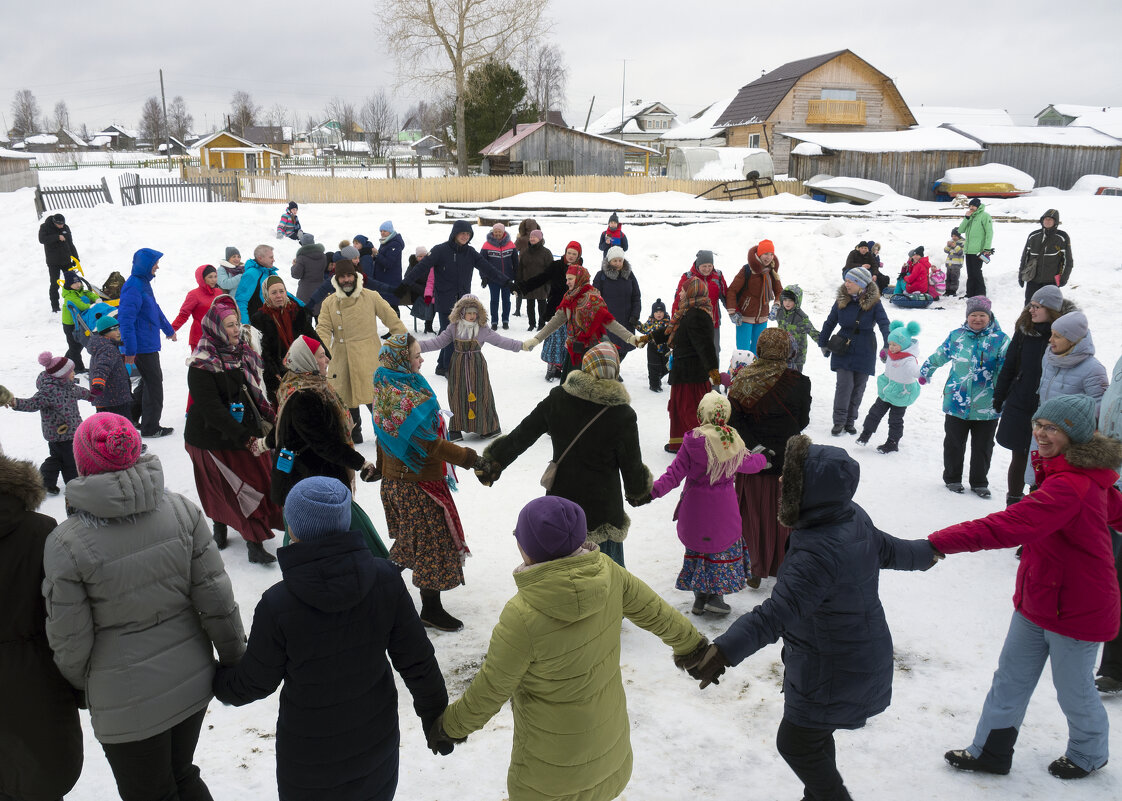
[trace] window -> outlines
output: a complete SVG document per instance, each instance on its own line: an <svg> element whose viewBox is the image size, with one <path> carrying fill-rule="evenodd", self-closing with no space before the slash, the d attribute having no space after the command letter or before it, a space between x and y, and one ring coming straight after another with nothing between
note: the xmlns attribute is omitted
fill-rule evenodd
<svg viewBox="0 0 1122 801"><path fill-rule="evenodd" d="M748 148L760 148L760 134L749 134L748 139Z"/></svg>
<svg viewBox="0 0 1122 801"><path fill-rule="evenodd" d="M857 94L856 90L846 89L821 89L821 99L826 100L845 100L852 101L857 99Z"/></svg>

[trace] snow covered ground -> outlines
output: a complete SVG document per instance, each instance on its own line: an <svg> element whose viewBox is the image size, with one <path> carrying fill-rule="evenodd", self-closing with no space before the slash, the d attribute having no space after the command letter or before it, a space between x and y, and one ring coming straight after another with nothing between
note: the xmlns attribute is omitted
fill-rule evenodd
<svg viewBox="0 0 1122 801"><path fill-rule="evenodd" d="M943 763L942 752L969 744L1009 620L1016 562L1010 551L950 557L928 573L883 573L880 592L896 643L894 704L860 731L838 733L838 764L854 797L867 799L1122 798L1122 767L1114 764L1083 782L1065 784L1047 775L1046 764L1063 753L1067 727L1045 676L1028 712L1010 777L958 774ZM802 788L774 750L774 733L782 714L780 647L768 647L703 692L672 666L670 652L656 638L627 623L623 627L623 658L635 756L634 776L623 797L635 801L704 797L799 798ZM730 281L752 244L765 237L774 241L784 282L802 285L807 313L820 326L834 297L845 256L859 239L877 240L890 276L917 244L938 255L961 211L894 196L862 208L858 217L831 220L737 219L680 227L661 225L631 229L629 257L643 290L644 316L657 296L669 303L677 280L699 248L711 249ZM174 316L199 264L215 263L232 243L248 258L257 243L273 244L284 275L298 245L272 238L282 204L154 204L137 207L106 206L65 212L88 275L99 283L114 268L127 274L134 249L151 246L166 253L154 288L167 316ZM993 500L947 493L941 482L942 370L909 412L900 453L886 456L829 435L833 380L826 361L812 347L807 369L816 399L808 434L817 442L845 446L865 473L857 498L881 528L900 537L921 538L940 527L1000 509L1008 454L998 446L990 473ZM467 623L459 634L431 633L453 699L459 696L477 669L499 611L515 590L511 571L519 560L511 534L519 507L542 492L537 481L550 456L544 438L488 489L463 474L457 501L474 556L466 565L467 586L446 595L447 608ZM1058 208L1074 243L1075 273L1066 293L1087 312L1101 361L1110 369L1122 350L1122 332L1117 311L1122 264L1116 245L1122 198L1051 191L987 205L993 213L1035 219L1048 207ZM21 278L7 282L8 312L0 321L2 382L20 397L33 392L40 350L65 351L59 319L48 312L45 273L29 189L0 195L0 213L10 224L9 268ZM449 758L431 756L405 696L399 794L400 799L504 799L512 722L509 706ZM196 757L215 798L276 798L273 742L276 696L239 710L212 703ZM626 552L628 567L687 615L691 598L673 587L683 556L672 521L673 498L634 510ZM300 221L327 244L360 233L374 235L381 220L392 219L409 249L446 240L449 226L428 224L423 205L304 205ZM166 399L163 423L177 428L174 436L148 443L165 464L169 489L197 498L181 436L186 398L186 336L163 350ZM503 428L509 431L550 389L539 354L488 351ZM649 393L643 354L625 360L622 371L639 417L644 458L656 477L668 466L666 394ZM1024 297L1015 280L1019 253L1032 224L996 223L994 259L985 271L998 322L1010 332ZM667 194L643 197L536 195L507 200L508 205L730 209L730 205ZM247 627L260 594L280 577L278 569L249 564L239 541L223 552ZM47 456L36 417L0 409L0 436L5 452L39 461ZM963 301L949 298L930 309L889 316L920 321L922 350L929 354L963 318ZM83 776L69 799L115 798L110 771L84 717L87 753ZM574 238L591 251L605 221L554 223L545 230L546 244L558 252ZM736 204L746 210L824 210L824 205L788 196ZM728 598L736 615L766 599L772 581ZM362 484L357 497L384 533L378 485ZM690 619L712 639L732 621L708 616ZM1122 727L1122 697L1105 701L1115 729ZM946 219L909 219L897 212L941 212ZM722 356L728 360L735 336L725 321ZM445 391L430 359L423 370L439 393ZM41 511L61 518L63 501L48 499ZM525 317L514 317L509 335L525 337ZM359 449L373 458L370 440Z"/></svg>

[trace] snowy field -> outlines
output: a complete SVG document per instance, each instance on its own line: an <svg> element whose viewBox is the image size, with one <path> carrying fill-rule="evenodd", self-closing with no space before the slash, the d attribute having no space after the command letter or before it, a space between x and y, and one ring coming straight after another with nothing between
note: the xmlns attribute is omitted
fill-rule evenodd
<svg viewBox="0 0 1122 801"><path fill-rule="evenodd" d="M928 573L882 573L881 596L894 635L896 656L893 704L861 731L838 733L838 764L855 799L1122 798L1122 755L1089 779L1066 784L1047 775L1047 763L1063 753L1067 729L1048 676L1043 677L1021 733L1011 776L959 774L943 763L942 752L969 744L1010 617L1016 559L1009 551L950 557ZM628 622L623 627L623 664L635 754L634 775L623 797L632 801L724 797L798 799L802 787L774 750L774 735L782 713L780 647L767 647L704 692L672 666L670 650ZM643 290L644 318L656 296L669 303L678 279L699 248L711 249L730 282L750 246L765 237L775 242L783 283L803 286L805 308L819 327L829 311L846 254L862 238L881 242L886 271L893 277L909 249L920 244L941 263L941 249L961 213L938 204L891 197L867 207L860 217L831 220L745 219L682 226L628 227L631 264ZM65 212L87 274L99 284L112 269L128 274L133 250L148 246L166 253L153 288L166 314L173 318L200 264L217 262L231 243L248 259L257 243L273 244L284 276L298 245L272 237L283 204L111 205ZM814 409L807 433L817 442L845 446L863 467L858 499L879 527L899 537L920 538L939 528L1001 509L1009 453L998 446L990 473L992 500L949 493L941 482L943 368L909 412L900 453L888 455L829 434L833 378L826 361L812 346L806 371L813 381ZM461 633L430 633L453 699L460 695L478 668L500 610L515 589L511 571L519 561L511 533L520 506L543 493L537 481L551 454L544 438L488 489L463 473L457 500L473 556L466 565L467 586L445 595L446 606L467 624ZM1072 238L1076 265L1066 292L1088 315L1100 360L1110 369L1122 350L1118 310L1122 263L1116 244L1122 199L1042 189L1026 197L987 204L991 212L1035 220L1048 207L1057 207ZM38 243L30 189L0 195L0 213L10 224L9 266L22 280L8 282L0 373L17 397L32 394L41 350L65 351L59 318L49 313L42 249ZM432 757L406 695L401 702L403 724L399 799L504 799L512 723L509 706L449 758ZM278 695L240 710L212 703L196 756L216 799L276 798L273 739ZM675 499L663 499L634 511L625 555L630 569L686 615L693 596L673 589L683 554L671 518ZM305 205L299 211L304 227L329 245L360 232L373 237L381 220L392 219L408 249L446 240L450 228L427 223L423 205ZM169 489L197 498L182 440L187 349L185 328L179 342L164 344L165 425L175 426L176 435L148 443L164 464ZM514 354L487 348L502 426L507 432L550 390L538 352ZM1010 334L1023 304L1016 274L1020 249L1035 224L997 223L987 282L999 324ZM638 415L644 458L656 477L666 468L667 398L647 390L645 357L637 353L623 363L623 374ZM730 209L730 205L666 194L644 197L545 195L509 199L509 205ZM236 537L224 554L247 628L260 593L280 578L279 569L249 564ZM2 410L0 438L6 453L40 461L47 456L37 417ZM889 315L922 323L921 350L928 355L963 318L963 300L949 299L929 309ZM116 797L108 766L84 716L86 760L83 776L69 798L91 801ZM545 227L546 244L557 253L573 238L593 254L606 214ZM743 210L822 211L824 205L789 196L736 203ZM765 599L774 579L729 598L735 616ZM361 484L358 497L382 532L386 531L376 484ZM1106 699L1117 748L1122 748L1122 696ZM689 617L710 639L723 632L733 618ZM441 395L446 387L430 358L422 370ZM724 320L722 362L733 352L734 333ZM511 317L510 336L525 337L526 317ZM55 497L41 511L61 518L64 501ZM909 219L902 212L941 212L946 219ZM373 460L376 449L370 438L359 449ZM861 414L876 397L871 382Z"/></svg>

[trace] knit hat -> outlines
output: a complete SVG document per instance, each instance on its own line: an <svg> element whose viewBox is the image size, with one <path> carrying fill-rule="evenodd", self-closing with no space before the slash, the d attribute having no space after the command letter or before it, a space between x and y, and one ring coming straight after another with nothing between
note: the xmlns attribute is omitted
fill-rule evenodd
<svg viewBox="0 0 1122 801"><path fill-rule="evenodd" d="M1052 398L1041 405L1033 415L1033 421L1041 419L1047 420L1059 428L1076 444L1083 444L1090 441L1096 429L1097 421L1095 399L1087 395L1063 395Z"/></svg>
<svg viewBox="0 0 1122 801"><path fill-rule="evenodd" d="M292 537L302 542L317 540L350 530L352 512L351 507L352 498L350 490L338 479L324 476L313 476L297 482L286 496L283 512L286 525Z"/></svg>
<svg viewBox="0 0 1122 801"><path fill-rule="evenodd" d="M83 476L126 470L136 464L142 452L141 437L132 422L122 416L107 412L101 412L93 415L82 422L76 430L73 445L75 460L79 474Z"/></svg>
<svg viewBox="0 0 1122 801"><path fill-rule="evenodd" d="M756 357L752 351L748 350L735 350L730 359L728 371L730 379L734 379L739 371L753 362Z"/></svg>
<svg viewBox="0 0 1122 801"><path fill-rule="evenodd" d="M890 333L888 339L889 344L895 343L904 351L913 344L914 337L920 332L921 328L918 322L912 320L906 324L900 320L893 320L890 325Z"/></svg>
<svg viewBox="0 0 1122 801"><path fill-rule="evenodd" d="M422 259L429 254L428 248L422 245L415 248L415 255L418 260Z"/></svg>
<svg viewBox="0 0 1122 801"><path fill-rule="evenodd" d="M871 250L877 243L872 240L867 241L867 245L870 249Z"/></svg>
<svg viewBox="0 0 1122 801"><path fill-rule="evenodd" d="M775 250L773 242L767 239L764 239L759 242L756 247L756 253L759 255L770 253L774 254Z"/></svg>
<svg viewBox="0 0 1122 801"><path fill-rule="evenodd" d="M709 264L715 264L713 252L712 250L707 250L703 249L696 252L694 265Z"/></svg>
<svg viewBox="0 0 1122 801"><path fill-rule="evenodd" d="M110 314L103 314L97 321L95 327L97 333L102 334L120 325L116 317Z"/></svg>
<svg viewBox="0 0 1122 801"><path fill-rule="evenodd" d="M610 215L608 220L609 224L613 222L619 225L620 221L617 213L614 212Z"/></svg>
<svg viewBox="0 0 1122 801"><path fill-rule="evenodd" d="M858 249L865 247L867 248L871 246L870 245L868 241L863 240L858 243L856 247Z"/></svg>
<svg viewBox="0 0 1122 801"><path fill-rule="evenodd" d="M655 302L652 304L651 311L652 316L656 312L660 311L666 314L667 310L665 303L660 299L662 298L657 298Z"/></svg>
<svg viewBox="0 0 1122 801"><path fill-rule="evenodd" d="M299 244L303 246L315 244L314 236L310 233L301 233L299 240Z"/></svg>
<svg viewBox="0 0 1122 801"><path fill-rule="evenodd" d="M981 311L986 313L989 317L991 321L993 320L992 305L991 301L986 297L982 295L978 295L967 298L966 305L966 317L969 317L972 313Z"/></svg>
<svg viewBox="0 0 1122 801"><path fill-rule="evenodd" d="M844 280L851 281L857 284L863 289L869 285L873 280L871 273L868 269L862 266L857 266L847 271L844 276Z"/></svg>
<svg viewBox="0 0 1122 801"><path fill-rule="evenodd" d="M352 245L349 245L342 248L340 252L341 258L345 260L352 260L360 256L359 250Z"/></svg>
<svg viewBox="0 0 1122 801"><path fill-rule="evenodd" d="M379 231L388 231L391 235L396 232L393 225L392 221L386 220L379 225Z"/></svg>
<svg viewBox="0 0 1122 801"><path fill-rule="evenodd" d="M1086 316L1080 311L1073 311L1061 316L1052 323L1052 332L1074 343L1078 342L1089 334L1089 326Z"/></svg>
<svg viewBox="0 0 1122 801"><path fill-rule="evenodd" d="M49 352L45 351L39 355L38 360L39 364L43 366L45 372L52 377L61 378L65 378L75 367L74 362L69 359L65 355L56 357Z"/></svg>
<svg viewBox="0 0 1122 801"><path fill-rule="evenodd" d="M969 200L968 205L976 208L981 207L982 203L980 199L975 197Z"/></svg>
<svg viewBox="0 0 1122 801"><path fill-rule="evenodd" d="M925 256L924 246L920 245L915 248L912 253L921 257Z"/></svg>
<svg viewBox="0 0 1122 801"><path fill-rule="evenodd" d="M1041 217L1040 220L1041 224L1044 218L1051 218L1056 226L1060 226L1060 219L1058 210L1054 209L1047 209Z"/></svg>
<svg viewBox="0 0 1122 801"><path fill-rule="evenodd" d="M343 257L335 263L335 277L351 276L356 275L357 269L351 260Z"/></svg>
<svg viewBox="0 0 1122 801"><path fill-rule="evenodd" d="M582 508L571 500L557 496L544 496L530 501L519 513L514 532L514 536L522 550L533 563L545 562L570 555L584 543L588 534L586 516Z"/></svg>
<svg viewBox="0 0 1122 801"><path fill-rule="evenodd" d="M502 222L497 222L492 225L492 232L498 232L499 236L505 234L506 230L505 226Z"/></svg>
<svg viewBox="0 0 1122 801"><path fill-rule="evenodd" d="M82 279L79 273L75 270L66 270L64 276L64 286L68 288L74 283L81 283Z"/></svg>
<svg viewBox="0 0 1122 801"><path fill-rule="evenodd" d="M581 371L598 379L616 379L619 374L620 362L618 352L615 346L609 342L602 342L584 352L581 367Z"/></svg>
<svg viewBox="0 0 1122 801"><path fill-rule="evenodd" d="M285 281L278 275L271 275L264 281L264 289L267 294L269 288L274 285L279 284L283 286Z"/></svg>
<svg viewBox="0 0 1122 801"><path fill-rule="evenodd" d="M1031 302L1035 302L1044 307L1054 311L1060 311L1063 303L1063 296L1059 287L1053 285L1047 284L1038 289L1031 297Z"/></svg>
<svg viewBox="0 0 1122 801"><path fill-rule="evenodd" d="M613 246L606 251L605 261L610 262L614 259L625 259L625 253L623 249L618 246Z"/></svg>
<svg viewBox="0 0 1122 801"><path fill-rule="evenodd" d="M528 238L532 240L533 239L544 240L544 236L543 232L539 229L534 229L528 233Z"/></svg>
<svg viewBox="0 0 1122 801"><path fill-rule="evenodd" d="M236 255L240 257L240 252L237 247L231 246L227 246L225 249L225 260L228 262L231 257Z"/></svg>
<svg viewBox="0 0 1122 801"><path fill-rule="evenodd" d="M781 328L775 327L763 329L757 341L756 354L758 359L785 361L789 359L792 348L792 338L789 333Z"/></svg>
<svg viewBox="0 0 1122 801"><path fill-rule="evenodd" d="M583 253L582 248L579 242L574 240L569 242L566 246L566 250L572 249L576 251L580 256Z"/></svg>
<svg viewBox="0 0 1122 801"><path fill-rule="evenodd" d="M61 213L55 213L53 217L56 224L65 224L65 216Z"/></svg>
<svg viewBox="0 0 1122 801"><path fill-rule="evenodd" d="M294 201L289 201L286 207L286 210L289 210L298 209L298 204Z"/></svg>
<svg viewBox="0 0 1122 801"><path fill-rule="evenodd" d="M208 264L203 267L202 273L202 277L205 279L206 276L210 274L216 274L217 270L213 265Z"/></svg>

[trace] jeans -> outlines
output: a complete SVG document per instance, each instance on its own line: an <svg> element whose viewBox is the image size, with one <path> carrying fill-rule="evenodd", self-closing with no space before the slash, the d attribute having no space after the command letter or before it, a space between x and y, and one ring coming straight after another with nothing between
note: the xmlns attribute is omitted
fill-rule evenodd
<svg viewBox="0 0 1122 801"><path fill-rule="evenodd" d="M785 718L781 721L776 738L776 746L780 755L804 785L804 801L851 801L851 797L844 785L836 766L836 754L832 728L817 729L798 726Z"/></svg>
<svg viewBox="0 0 1122 801"><path fill-rule="evenodd" d="M846 370L836 370L836 386L833 407L832 422L836 425L847 425L855 423L859 414L859 408L869 376L864 373Z"/></svg>
<svg viewBox="0 0 1122 801"><path fill-rule="evenodd" d="M757 324L751 323L740 323L735 327L736 333L736 345L738 350L748 350L755 353L758 338L760 334L767 326L767 321Z"/></svg>
<svg viewBox="0 0 1122 801"><path fill-rule="evenodd" d="M505 325L509 324L510 310L510 290L502 286L492 283L488 285L491 297L490 304L491 323L496 325L499 321L499 314L500 298L502 305L502 313L501 322Z"/></svg>
<svg viewBox="0 0 1122 801"><path fill-rule="evenodd" d="M167 730L144 740L122 743L103 743L102 747L114 775L121 801L212 801L212 797L193 759L206 711L203 709Z"/></svg>
<svg viewBox="0 0 1122 801"><path fill-rule="evenodd" d="M944 466L943 479L945 483L961 483L966 449L967 438L969 435L971 452L969 472L969 484L971 488L988 488L988 471L991 460L998 420L965 420L946 414L945 419L944 456Z"/></svg>
<svg viewBox="0 0 1122 801"><path fill-rule="evenodd" d="M39 468L45 487L55 487L60 472L65 483L78 477L73 448L73 439L58 441L48 441L49 456Z"/></svg>
<svg viewBox="0 0 1122 801"><path fill-rule="evenodd" d="M144 436L150 436L158 432L161 427L163 400L162 371L159 352L139 353L135 355L135 367L141 379L140 390L140 433Z"/></svg>
<svg viewBox="0 0 1122 801"><path fill-rule="evenodd" d="M965 254L965 264L967 272L967 281L965 293L965 297L972 297L986 294L986 287L983 272L983 267L984 263L980 254Z"/></svg>
<svg viewBox="0 0 1122 801"><path fill-rule="evenodd" d="M888 440L898 444L904 434L904 419L907 407L896 406L878 397L869 410L862 427L863 431L862 435L867 439L871 434L876 432L883 417L887 413L889 417Z"/></svg>
<svg viewBox="0 0 1122 801"><path fill-rule="evenodd" d="M989 692L985 700L973 743L967 750L977 759L991 731L1009 728L1019 729L1046 661L1051 661L1052 675L1058 702L1068 722L1068 740L1064 756L1087 771L1099 769L1108 759L1109 720L1093 681L1093 671L1099 643L1073 639L1044 629L1028 621L1018 612L1014 612Z"/></svg>

